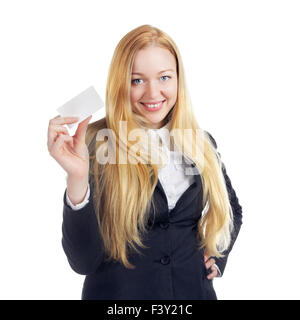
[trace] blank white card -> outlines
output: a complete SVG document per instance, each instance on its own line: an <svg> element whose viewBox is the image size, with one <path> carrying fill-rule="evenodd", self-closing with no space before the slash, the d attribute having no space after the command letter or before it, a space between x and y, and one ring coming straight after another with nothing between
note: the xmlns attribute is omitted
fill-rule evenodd
<svg viewBox="0 0 300 320"><path fill-rule="evenodd" d="M63 117L77 117L79 118L78 122L67 125L70 129L78 123L82 121L97 111L104 107L104 103L103 101L96 91L93 86L92 86L87 89L67 102L63 105L57 109L58 113Z"/></svg>

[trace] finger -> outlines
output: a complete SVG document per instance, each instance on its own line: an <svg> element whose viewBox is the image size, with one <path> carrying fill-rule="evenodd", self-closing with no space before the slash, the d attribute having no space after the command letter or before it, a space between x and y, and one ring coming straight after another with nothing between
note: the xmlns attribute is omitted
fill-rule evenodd
<svg viewBox="0 0 300 320"><path fill-rule="evenodd" d="M69 135L69 133L66 127L65 127L61 125L49 125L48 130L48 134L49 138L54 137L59 133L63 133L67 135Z"/></svg>
<svg viewBox="0 0 300 320"><path fill-rule="evenodd" d="M47 139L48 150L50 150L58 135L62 133L69 136L69 132L68 131L64 126L56 125L49 125L48 130L48 141Z"/></svg>
<svg viewBox="0 0 300 320"><path fill-rule="evenodd" d="M207 255L207 253L204 253L204 261L205 263L209 261L211 258L212 260L211 256Z"/></svg>
<svg viewBox="0 0 300 320"><path fill-rule="evenodd" d="M62 134L60 134L57 138L55 142L53 144L51 149L50 150L50 154L54 156L56 156L57 155L59 151L63 146L66 142L71 142L72 144L73 139L72 137Z"/></svg>
<svg viewBox="0 0 300 320"><path fill-rule="evenodd" d="M207 269L211 267L215 264L215 259L212 258L210 259L206 262L205 261L205 265Z"/></svg>
<svg viewBox="0 0 300 320"><path fill-rule="evenodd" d="M63 125L65 124L77 122L79 118L77 117L61 117L59 114L58 116L54 118L49 121L49 125Z"/></svg>
<svg viewBox="0 0 300 320"><path fill-rule="evenodd" d="M207 262L210 257L211 256L208 256L205 252L204 255L204 262Z"/></svg>
<svg viewBox="0 0 300 320"><path fill-rule="evenodd" d="M208 255L205 249L204 254L204 261L207 262L209 260L211 256Z"/></svg>
<svg viewBox="0 0 300 320"><path fill-rule="evenodd" d="M86 132L88 125L89 122L92 117L92 115L90 116L78 124L78 127L74 136L76 138L80 141L83 142L85 142L85 138Z"/></svg>
<svg viewBox="0 0 300 320"><path fill-rule="evenodd" d="M51 121L56 119L60 117L61 117L61 115L57 115L57 116L51 119L50 118L49 125Z"/></svg>
<svg viewBox="0 0 300 320"><path fill-rule="evenodd" d="M213 266L211 268L212 272L207 275L207 279L211 280L212 279L217 276L218 273L216 268Z"/></svg>

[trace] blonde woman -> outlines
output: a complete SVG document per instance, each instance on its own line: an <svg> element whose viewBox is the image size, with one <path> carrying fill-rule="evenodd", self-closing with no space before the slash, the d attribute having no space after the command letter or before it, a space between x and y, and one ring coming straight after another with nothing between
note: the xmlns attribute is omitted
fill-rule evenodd
<svg viewBox="0 0 300 320"><path fill-rule="evenodd" d="M67 186L63 199L62 245L71 267L77 273L86 275L81 299L190 299L197 300L217 298L213 285L213 278L223 274L228 257L242 224L242 209L220 157L215 140L210 134L199 127L190 102L185 81L183 65L178 48L174 42L166 33L150 25L143 25L126 34L117 45L109 69L106 92L106 117L90 124L90 117L80 123L74 136L70 136L63 124L75 123L77 119L57 117L50 120L48 131L48 147L50 154L67 172Z"/></svg>

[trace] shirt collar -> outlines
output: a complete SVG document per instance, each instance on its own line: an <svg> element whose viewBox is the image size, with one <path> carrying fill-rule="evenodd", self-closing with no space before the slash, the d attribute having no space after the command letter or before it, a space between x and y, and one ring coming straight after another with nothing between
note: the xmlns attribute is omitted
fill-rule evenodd
<svg viewBox="0 0 300 320"><path fill-rule="evenodd" d="M152 135L153 136L158 135L161 139L164 146L166 147L169 142L172 143L169 141L169 137L171 125L171 121L169 120L166 125L158 129L154 129L148 128L148 134ZM192 165L194 166L194 162L190 159L184 155L183 157L187 164ZM173 147L171 145L171 151L174 151ZM169 146L167 149L170 151Z"/></svg>
<svg viewBox="0 0 300 320"><path fill-rule="evenodd" d="M171 121L168 121L167 124L162 127L158 129L153 129L149 128L148 131L148 133L151 135L159 135L163 141L164 144L168 136L170 131L171 125Z"/></svg>

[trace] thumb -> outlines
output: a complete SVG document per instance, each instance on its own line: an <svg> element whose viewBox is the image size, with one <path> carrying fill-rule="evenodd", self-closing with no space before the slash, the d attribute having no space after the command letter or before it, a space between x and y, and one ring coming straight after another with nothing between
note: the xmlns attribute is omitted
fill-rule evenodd
<svg viewBox="0 0 300 320"><path fill-rule="evenodd" d="M90 116L78 124L78 127L74 136L75 137L80 141L85 141L85 136L88 125L89 122L92 117L92 115L90 115Z"/></svg>

